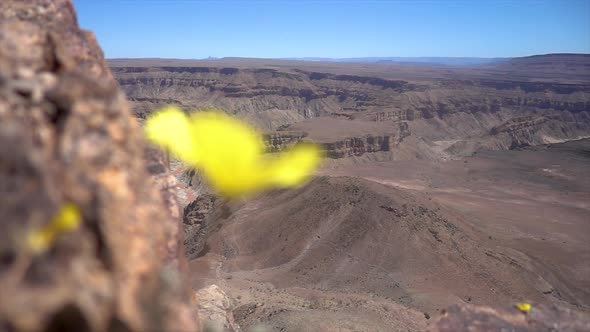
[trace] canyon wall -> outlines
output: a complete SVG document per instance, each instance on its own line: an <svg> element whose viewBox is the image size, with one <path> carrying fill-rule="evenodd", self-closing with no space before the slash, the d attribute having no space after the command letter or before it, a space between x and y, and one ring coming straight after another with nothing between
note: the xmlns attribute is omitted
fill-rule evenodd
<svg viewBox="0 0 590 332"><path fill-rule="evenodd" d="M570 140L590 135L590 75L576 76L576 80L568 80L568 73L552 74L551 78L539 79L482 71L466 73L436 68L418 70L413 79L411 74L398 75L404 79L396 79L395 69L381 75L368 64L365 76L351 65L343 64L322 72L318 66L309 68L286 61L267 66L255 65L249 67L247 59L232 66L232 62L207 62L207 65L173 66L174 60L169 65L135 66L130 64L113 66L112 70L119 84L131 101L137 117L143 118L153 110L168 104L176 104L188 110L206 107L218 107L247 120L268 133L269 151L277 151L293 139L274 131L294 131L293 124L321 117L364 122L386 122L398 137L389 147L400 145L404 137L412 136L430 145L446 147L444 153L451 156L470 154L480 148L503 149ZM392 140L370 131L325 143L330 157L344 157L366 152L389 150L388 144L375 143L374 140ZM456 141L456 146L447 145L448 141Z"/></svg>

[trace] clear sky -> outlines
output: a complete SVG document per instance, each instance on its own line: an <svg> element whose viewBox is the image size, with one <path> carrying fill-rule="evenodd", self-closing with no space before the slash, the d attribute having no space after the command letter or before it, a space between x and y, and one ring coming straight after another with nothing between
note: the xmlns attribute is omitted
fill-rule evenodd
<svg viewBox="0 0 590 332"><path fill-rule="evenodd" d="M245 57L329 57L336 58L353 57L422 56L507 57L551 53L590 53L590 0L526 0L402 1L370 0L366 1L330 0L257 0L250 1L194 0L149 0L145 1L115 0L74 0L80 25L94 31L107 58L136 57L195 58L236 56Z"/></svg>

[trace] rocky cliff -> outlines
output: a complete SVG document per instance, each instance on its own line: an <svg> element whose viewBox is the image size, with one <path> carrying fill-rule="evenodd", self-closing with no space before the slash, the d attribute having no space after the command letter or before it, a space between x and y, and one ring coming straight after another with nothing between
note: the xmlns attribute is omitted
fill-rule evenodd
<svg viewBox="0 0 590 332"><path fill-rule="evenodd" d="M409 131L405 131L400 134L394 135L374 135L368 134L360 136L337 139L330 142L319 143L322 145L327 157L334 159L344 158L354 156L360 156L366 153L381 152L386 152L390 151L399 145L403 140L403 138L410 135ZM269 152L278 152L295 144L300 141L305 141L305 137L307 137L307 133L298 134L277 132L266 136L265 141Z"/></svg>
<svg viewBox="0 0 590 332"><path fill-rule="evenodd" d="M184 229L184 240L186 255L187 259L192 259L197 258L204 248L206 239L209 231L209 222L208 218L220 204L220 198L212 194L201 194L192 202L187 205L184 209L183 217Z"/></svg>
<svg viewBox="0 0 590 332"><path fill-rule="evenodd" d="M138 114L142 117L149 103L176 103L190 107L196 107L210 105L222 107L239 114L244 113L287 110L305 118L344 112L361 115L366 111L380 113L392 108L400 109L402 113L412 114L404 118L441 118L451 113L462 112L495 112L504 107L528 107L577 113L590 111L590 84L572 84L556 82L530 82L522 80L478 79L450 79L422 80L417 83L369 76L339 75L317 72L309 72L295 68L270 69L266 68L167 67L166 67L114 67L113 70L119 83L129 96L138 106ZM269 127L267 123L260 123L268 129L276 129L277 125Z"/></svg>
<svg viewBox="0 0 590 332"><path fill-rule="evenodd" d="M268 152L278 152L295 144L303 139L307 136L307 133L303 132L278 131L278 132L266 134L264 137L265 144L267 147Z"/></svg>
<svg viewBox="0 0 590 332"><path fill-rule="evenodd" d="M79 29L72 3L67 0L0 1L0 143L0 331L196 331L195 312L185 281L180 212L174 193L175 181L158 151L147 149L136 119L131 114L124 96L113 79L93 34ZM73 206L78 213L72 230L57 229L52 219L65 206ZM49 242L40 251L30 245L31 234L43 234Z"/></svg>

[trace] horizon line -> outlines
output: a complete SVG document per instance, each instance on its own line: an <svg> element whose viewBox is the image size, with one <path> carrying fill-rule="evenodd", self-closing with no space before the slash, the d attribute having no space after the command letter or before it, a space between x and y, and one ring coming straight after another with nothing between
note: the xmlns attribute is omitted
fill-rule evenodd
<svg viewBox="0 0 590 332"><path fill-rule="evenodd" d="M530 57L537 56L557 55L590 56L590 53L581 53L560 52L556 53L551 53L535 54L520 56L493 56L489 57L471 56L365 56L343 57L302 56L270 57L236 56L224 56L220 57L212 56L201 58L168 57L157 57L152 56L140 57L107 57L106 60L144 59L162 59L185 60L205 60L240 59L254 59L277 60L296 60L315 59L336 60L359 59L422 59L426 58L433 59L509 59Z"/></svg>

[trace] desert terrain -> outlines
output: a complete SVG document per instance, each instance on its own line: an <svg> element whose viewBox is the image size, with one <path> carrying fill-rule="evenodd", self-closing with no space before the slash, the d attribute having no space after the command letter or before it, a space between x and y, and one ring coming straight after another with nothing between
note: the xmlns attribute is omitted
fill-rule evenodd
<svg viewBox="0 0 590 332"><path fill-rule="evenodd" d="M131 102L136 116L143 119L156 109L173 103L187 110L217 106L263 130L270 153L282 150L302 140L323 144L327 157L314 179L298 189L280 190L241 200L224 200L210 193L199 173L173 161L175 172L185 187L185 235L192 287L197 290L216 284L229 298L233 320L245 330L261 327L274 331L420 331L447 306L458 303L501 305L524 301L553 304L590 312L590 251L587 244L590 237L590 71L590 56L559 54L514 59L471 67L388 63L345 63L232 58L216 60L112 59L108 64Z"/></svg>
<svg viewBox="0 0 590 332"><path fill-rule="evenodd" d="M107 59L93 32L81 29L72 0L0 1L0 290L0 331L119 331L231 331L590 331L590 173L590 54L551 54L517 58L453 58L261 59L231 58L200 60L156 59ZM308 182L296 188L271 190L246 197L226 198L212 191L203 175L150 143L142 124L149 115L166 105L177 105L189 113L214 106L259 128L269 159L301 141L312 141L324 150L325 158Z"/></svg>
<svg viewBox="0 0 590 332"><path fill-rule="evenodd" d="M498 305L526 300L537 303L554 303L587 311L590 299L588 263L590 256L587 244L590 228L588 221L590 196L588 177L590 139L515 151L482 152L462 160L445 162L413 161L348 162L343 165L330 165L321 170L322 175L298 190L274 192L231 206L232 214L211 217L210 232L200 257L190 263L194 287L198 289L212 283L220 285L236 302L234 314L242 327L263 325L275 330L308 330L310 325L320 329L361 331L424 330L430 317L435 317L448 305L456 303Z"/></svg>

